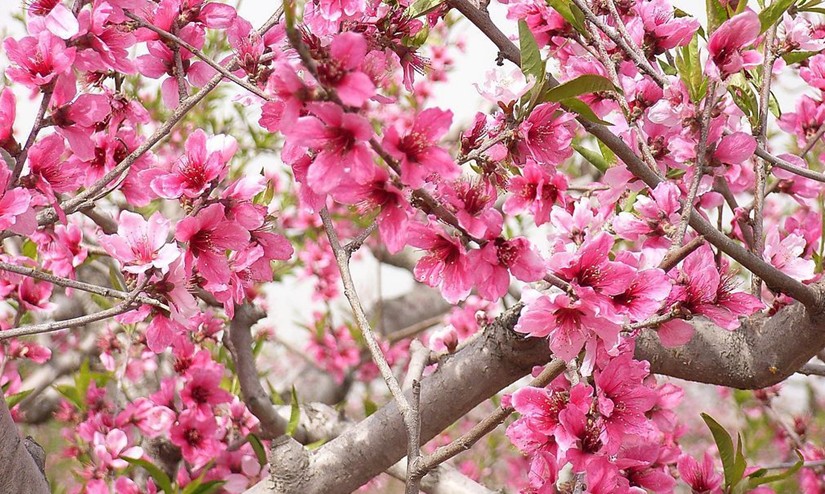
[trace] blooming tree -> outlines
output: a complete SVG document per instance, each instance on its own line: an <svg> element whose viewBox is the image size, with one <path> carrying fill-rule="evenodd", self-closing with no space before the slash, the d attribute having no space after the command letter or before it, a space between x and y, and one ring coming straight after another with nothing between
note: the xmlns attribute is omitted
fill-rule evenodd
<svg viewBox="0 0 825 494"><path fill-rule="evenodd" d="M825 399L809 378L810 413L781 411L775 402L784 381L795 373L824 375L825 317L822 154L825 131L825 13L818 0L708 0L703 22L663 0L510 0L495 23L484 0L287 0L265 21L241 18L232 2L205 0L26 0L19 11L24 33L4 38L5 80L0 93L0 340L0 460L0 491L9 492L130 493L282 493L415 492L644 493L822 492L825 488L824 416L815 412ZM432 103L461 53L460 24L471 25L499 50L478 90L488 101L469 122ZM396 299L368 301L361 278L368 258L403 270L415 287ZM269 295L273 287L311 286L306 319L293 326L272 317L298 301ZM802 92L793 104L776 97L786 86ZM33 100L31 127L20 121ZM682 401L685 392L714 399Z"/></svg>

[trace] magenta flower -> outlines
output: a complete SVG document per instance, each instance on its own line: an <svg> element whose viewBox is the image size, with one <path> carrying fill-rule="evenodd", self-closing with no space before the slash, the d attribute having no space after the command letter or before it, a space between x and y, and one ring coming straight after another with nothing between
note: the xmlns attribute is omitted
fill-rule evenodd
<svg viewBox="0 0 825 494"><path fill-rule="evenodd" d="M573 151L571 145L575 133L574 116L562 111L558 103L544 103L534 108L527 119L518 126L519 133L522 139L518 142L518 148L523 160L529 155L540 165L556 166L571 156Z"/></svg>
<svg viewBox="0 0 825 494"><path fill-rule="evenodd" d="M78 22L71 10L62 3L57 0L31 0L27 6L27 11L34 16L43 17L45 26L50 32L61 39L68 40L77 34L79 26Z"/></svg>
<svg viewBox="0 0 825 494"><path fill-rule="evenodd" d="M374 179L366 184L339 188L334 195L335 199L345 204L354 204L365 213L375 208L381 208L376 218L381 237L390 253L396 253L403 249L406 244L407 236L407 225L411 210L410 205L399 190L390 182L388 173L383 168L376 168Z"/></svg>
<svg viewBox="0 0 825 494"><path fill-rule="evenodd" d="M704 455L701 465L692 457L686 454L682 454L678 459L677 466L681 479L689 485L694 492L713 494L721 494L722 475L716 472L713 463L713 458L707 451Z"/></svg>
<svg viewBox="0 0 825 494"><path fill-rule="evenodd" d="M357 15L361 15L367 8L367 4L365 0L321 0L319 7L319 13L326 19L330 21L337 21L341 19L345 19L352 18Z"/></svg>
<svg viewBox="0 0 825 494"><path fill-rule="evenodd" d="M762 61L762 55L756 50L745 50L746 47L753 44L759 35L761 27L759 18L756 13L749 9L724 22L711 36L708 43L708 48L713 65L709 64L706 69L709 73L717 75L723 79L743 69L750 69L759 65Z"/></svg>
<svg viewBox="0 0 825 494"><path fill-rule="evenodd" d="M199 367L190 370L189 375L190 379L186 384L181 392L181 399L185 407L202 416L209 416L214 414L213 407L219 404L231 402L233 397L231 394L220 387L222 375L219 368L211 367L207 367L203 368Z"/></svg>
<svg viewBox="0 0 825 494"><path fill-rule="evenodd" d="M100 238L100 243L103 248L123 265L124 271L135 274L143 273L152 268L157 269L164 273L168 271L170 265L181 253L175 244L166 243L170 227L170 222L162 216L160 212L155 212L148 221L138 214L123 210L120 215L118 222L118 233L114 235L105 235Z"/></svg>
<svg viewBox="0 0 825 494"><path fill-rule="evenodd" d="M0 91L0 148L12 149L15 145L13 128L16 117L16 98L11 88L7 87L3 87Z"/></svg>
<svg viewBox="0 0 825 494"><path fill-rule="evenodd" d="M599 306L586 298L572 299L567 294L554 294L550 296L542 295L526 305L514 330L535 337L549 337L549 345L554 354L566 361L573 360L586 345L594 345L596 336L603 341L608 350L616 346L621 327L610 319L603 315Z"/></svg>
<svg viewBox="0 0 825 494"><path fill-rule="evenodd" d="M286 134L293 144L316 149L318 152L307 173L307 185L318 194L326 194L340 186L353 181L359 184L364 184L374 178L376 168L372 158L372 154L367 144L373 134L370 124L364 117L351 113L345 113L341 107L332 103L314 103L308 106L315 116L306 116L298 119L292 129L288 130Z"/></svg>
<svg viewBox="0 0 825 494"><path fill-rule="evenodd" d="M503 206L503 211L511 216L525 211L530 211L535 224L539 226L549 221L551 209L557 201L563 205L565 200L563 194L567 187L567 181L563 174L555 173L554 168L537 165L533 160L528 160L527 164L523 167L521 176L515 176L509 180L507 189L510 194Z"/></svg>
<svg viewBox="0 0 825 494"><path fill-rule="evenodd" d="M14 65L6 69L6 74L10 79L31 89L35 89L52 84L58 76L66 73L70 70L75 58L76 48L67 48L65 42L48 31L43 30L36 37L32 36L24 37L18 41L10 37L5 39L4 46L7 56Z"/></svg>
<svg viewBox="0 0 825 494"><path fill-rule="evenodd" d="M166 76L161 85L161 93L164 104L171 108L175 108L179 105L180 93L178 79L175 75L175 64L173 51L164 43L159 41L151 41L146 44L149 54L137 57L136 62L137 70L143 75L150 78L157 79ZM213 76L214 70L203 62L199 61L192 62L193 54L187 50L180 50L184 71L184 82L189 90L189 84L196 87L201 87ZM201 48L204 42L204 35L191 24L180 30L179 37L196 47Z"/></svg>
<svg viewBox="0 0 825 494"><path fill-rule="evenodd" d="M712 252L705 244L686 258L676 279L678 284L674 285L666 305L672 305L680 301L682 308L693 314L703 315L721 327L732 330L739 326L738 316L748 316L765 306L756 297L744 292L733 292L735 282L732 276L727 273L727 266L723 266L721 272L717 269Z"/></svg>
<svg viewBox="0 0 825 494"><path fill-rule="evenodd" d="M234 138L219 135L208 139L206 134L199 128L189 136L185 143L185 154L174 165L170 173L158 175L150 183L151 188L161 197L169 199L176 199L182 196L192 199L198 198L213 187L217 181L222 180L228 171L226 165L238 146Z"/></svg>
<svg viewBox="0 0 825 494"><path fill-rule="evenodd" d="M673 7L668 0L654 0L635 3L635 9L642 22L644 32L641 41L648 50L655 55L659 55L673 48L686 45L691 39L700 26L699 21L692 17L675 17Z"/></svg>
<svg viewBox="0 0 825 494"><path fill-rule="evenodd" d="M667 248L671 241L667 238L669 231L679 223L681 205L679 201L681 192L677 185L671 182L662 182L648 196L644 195L637 196L634 208L638 215L625 211L619 213L613 220L613 228L622 238L633 241L637 240L642 236L648 237L644 243L644 247Z"/></svg>
<svg viewBox="0 0 825 494"><path fill-rule="evenodd" d="M279 62L274 65L273 72L267 83L267 88L273 92L277 100L266 102L262 108L262 115L259 121L260 125L273 132L280 131L288 131L296 121L305 107L307 101L311 99L311 95L314 88L300 77L293 66L286 62Z"/></svg>
<svg viewBox="0 0 825 494"><path fill-rule="evenodd" d="M106 2L96 2L91 9L84 9L79 12L77 20L79 25L77 39L81 41L77 44L82 47L77 53L76 64L79 70L90 72L104 72L111 70L125 74L135 74L135 65L129 55L129 50L136 42L135 35L122 27L120 23L125 20L119 10Z"/></svg>
<svg viewBox="0 0 825 494"><path fill-rule="evenodd" d="M625 291L612 297L615 309L619 312L627 314L632 321L642 321L652 316L661 308L664 301L670 293L672 285L662 269L646 269L634 273L633 278Z"/></svg>
<svg viewBox="0 0 825 494"><path fill-rule="evenodd" d="M318 64L318 76L322 85L334 88L342 103L347 106L360 107L375 94L375 87L371 79L362 71L358 70L368 51L367 41L363 35L352 31L348 31L337 35L332 41L329 47L329 53L331 58Z"/></svg>
<svg viewBox="0 0 825 494"><path fill-rule="evenodd" d="M606 431L606 448L612 454L618 452L624 438L633 435L643 435L651 430L652 426L645 414L652 409L657 401L656 392L642 383L649 374L649 363L634 360L631 352L624 352L613 359L601 370L595 372L595 381L597 392L597 408L603 418Z"/></svg>
<svg viewBox="0 0 825 494"><path fill-rule="evenodd" d="M722 164L733 165L738 165L751 157L756 149L757 144L754 137L743 132L737 132L732 134L722 137L712 154L710 166L718 166Z"/></svg>
<svg viewBox="0 0 825 494"><path fill-rule="evenodd" d="M475 268L475 285L480 295L487 300L497 300L506 294L510 283L510 272L518 279L525 282L532 282L541 279L546 273L544 263L539 255L534 251L526 238L520 237L509 240L498 238L485 244L482 248L471 252L469 256L469 261Z"/></svg>
<svg viewBox="0 0 825 494"><path fill-rule="evenodd" d="M432 287L440 286L442 295L452 303L464 298L469 294L473 279L470 264L463 245L457 238L449 236L438 227L416 223L409 224L408 239L409 245L429 251L418 262L415 267L414 272L416 279Z"/></svg>
<svg viewBox="0 0 825 494"><path fill-rule="evenodd" d="M177 225L176 240L189 243L186 253L187 264L193 258L200 274L209 282L219 284L228 282L231 274L225 254L226 249L241 250L247 246L250 238L250 233L236 222L227 220L224 215L224 207L219 204L213 204L203 209L194 217L186 217Z"/></svg>
<svg viewBox="0 0 825 494"><path fill-rule="evenodd" d="M180 448L184 460L192 464L194 468L200 468L216 457L221 452L221 444L217 437L220 430L214 416L203 416L192 410L186 410L180 414L176 423L171 429L170 440L174 445Z"/></svg>
<svg viewBox="0 0 825 494"><path fill-rule="evenodd" d="M76 190L79 185L79 177L76 168L62 159L65 151L65 142L59 134L52 134L37 142L30 148L28 156L30 171L29 175L20 180L27 187L36 189L44 195L55 208L61 220L65 223L65 215L59 205L57 194Z"/></svg>
<svg viewBox="0 0 825 494"><path fill-rule="evenodd" d="M402 181L409 186L417 188L422 186L426 178L431 174L437 174L441 180L449 180L458 177L459 169L445 149L437 145L437 141L448 132L452 119L452 112L435 108L431 108L418 113L410 129L402 136L396 127L391 127L386 131L383 141L383 146L391 156L399 160Z"/></svg>

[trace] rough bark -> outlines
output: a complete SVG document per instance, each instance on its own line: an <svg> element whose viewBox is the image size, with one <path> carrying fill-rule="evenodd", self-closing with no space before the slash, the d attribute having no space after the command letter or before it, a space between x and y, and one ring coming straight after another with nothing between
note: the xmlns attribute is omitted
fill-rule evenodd
<svg viewBox="0 0 825 494"><path fill-rule="evenodd" d="M21 437L17 426L12 418L4 398L0 394L0 466L0 485L4 494L48 494L50 490L47 480L38 463L43 458L35 458L43 450L30 439Z"/></svg>

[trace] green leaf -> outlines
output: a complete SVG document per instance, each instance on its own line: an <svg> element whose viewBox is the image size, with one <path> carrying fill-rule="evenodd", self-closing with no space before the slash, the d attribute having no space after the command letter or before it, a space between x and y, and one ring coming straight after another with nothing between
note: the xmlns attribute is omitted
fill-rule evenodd
<svg viewBox="0 0 825 494"><path fill-rule="evenodd" d="M21 253L25 256L36 261L37 257L37 246L34 242L29 239L25 239L21 247Z"/></svg>
<svg viewBox="0 0 825 494"><path fill-rule="evenodd" d="M792 467L779 474L769 476L765 476L768 470L762 468L750 474L747 478L747 488L750 489L769 483L784 480L790 477L800 470L804 463L804 459L800 453L797 450L796 453L799 459Z"/></svg>
<svg viewBox="0 0 825 494"><path fill-rule="evenodd" d="M786 11L792 6L795 0L776 0L758 14L761 26L760 34L764 33L780 19L784 13Z"/></svg>
<svg viewBox="0 0 825 494"><path fill-rule="evenodd" d="M543 83L545 75L545 64L542 58L536 41L532 33L524 20L519 20L519 38L521 61L521 69L526 78L531 78L535 81L535 85L540 87Z"/></svg>
<svg viewBox="0 0 825 494"><path fill-rule="evenodd" d="M782 114L781 108L779 104L778 100L772 90L769 94L768 106L769 110L777 119L781 118Z"/></svg>
<svg viewBox="0 0 825 494"><path fill-rule="evenodd" d="M31 389L30 390L26 390L10 395L6 397L7 407L10 409L17 405L35 390Z"/></svg>
<svg viewBox="0 0 825 494"><path fill-rule="evenodd" d="M121 282L122 278L121 274L113 264L109 264L109 277L112 287L116 289L122 291L126 291L123 283Z"/></svg>
<svg viewBox="0 0 825 494"><path fill-rule="evenodd" d="M606 172L610 165L600 153L584 147L578 144L573 144L573 148L602 173Z"/></svg>
<svg viewBox="0 0 825 494"><path fill-rule="evenodd" d="M89 360L88 358L83 361L79 370L75 376L75 387L79 396L84 399L87 395L92 378L89 365Z"/></svg>
<svg viewBox="0 0 825 494"><path fill-rule="evenodd" d="M735 449L730 434L717 422L713 418L703 412L701 415L711 432L718 449L723 466L725 481L725 485L730 488L736 485L742 478L745 469L744 458L740 459L741 451L739 448Z"/></svg>
<svg viewBox="0 0 825 494"><path fill-rule="evenodd" d="M79 395L77 390L74 386L66 385L56 385L53 387L71 403L77 407L81 411L85 409L85 404L83 399Z"/></svg>
<svg viewBox="0 0 825 494"><path fill-rule="evenodd" d="M189 483L181 493L182 494L212 494L218 491L227 481L223 481L215 480L204 483L202 483L200 478L195 481Z"/></svg>
<svg viewBox="0 0 825 494"><path fill-rule="evenodd" d="M167 494L173 494L174 492L171 479L169 477L162 469L150 462L142 459L136 459L123 457L122 459L131 464L145 469L153 479L158 487Z"/></svg>
<svg viewBox="0 0 825 494"><path fill-rule="evenodd" d="M547 0L547 4L561 15L567 22L571 24L576 31L587 36L587 31L584 24L584 15L582 11L568 0Z"/></svg>
<svg viewBox="0 0 825 494"><path fill-rule="evenodd" d="M819 53L821 53L817 51L799 51L795 52L786 53L782 55L783 60L788 64L794 64L802 62L806 60Z"/></svg>
<svg viewBox="0 0 825 494"><path fill-rule="evenodd" d="M426 14L438 8L443 4L445 0L415 0L406 10L404 13L405 17L412 19Z"/></svg>
<svg viewBox="0 0 825 494"><path fill-rule="evenodd" d="M623 92L618 88L608 79L602 76L593 74L586 74L561 84L545 92L542 98L543 101L559 102L585 94L606 91L614 91L619 93Z"/></svg>
<svg viewBox="0 0 825 494"><path fill-rule="evenodd" d="M697 103L703 99L707 90L707 80L703 77L702 68L698 47L698 35L695 35L690 43L677 52L675 63L681 78L685 84L691 97L692 101Z"/></svg>
<svg viewBox="0 0 825 494"><path fill-rule="evenodd" d="M265 447L260 439L256 435L249 433L246 438L255 453L261 467L265 466L267 463L267 458L266 451Z"/></svg>
<svg viewBox="0 0 825 494"><path fill-rule="evenodd" d="M706 0L706 8L708 23L707 33L709 37L722 23L729 19L728 13L726 7L718 0Z"/></svg>
<svg viewBox="0 0 825 494"><path fill-rule="evenodd" d="M576 98L569 98L560 102L566 110L576 113L583 118L591 122L607 126L612 126L612 124L599 118L587 104Z"/></svg>
<svg viewBox="0 0 825 494"><path fill-rule="evenodd" d="M291 392L291 405L290 418L287 427L286 434L292 437L297 430L299 422L300 416L300 407L298 402L297 393L295 388L293 385Z"/></svg>
<svg viewBox="0 0 825 494"><path fill-rule="evenodd" d="M365 398L363 402L365 416L368 417L373 414L378 410L378 406L375 402L368 398Z"/></svg>

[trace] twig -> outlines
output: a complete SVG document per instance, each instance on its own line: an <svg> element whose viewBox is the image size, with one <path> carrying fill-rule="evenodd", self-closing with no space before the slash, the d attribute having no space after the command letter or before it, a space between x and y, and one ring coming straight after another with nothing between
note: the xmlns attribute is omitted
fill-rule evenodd
<svg viewBox="0 0 825 494"><path fill-rule="evenodd" d="M44 89L42 99L31 130L28 136L23 148L16 158L15 164L10 177L8 187L13 188L22 172L27 156L29 150L43 126L44 117L50 103L54 88L52 84Z"/></svg>
<svg viewBox="0 0 825 494"><path fill-rule="evenodd" d="M345 252L350 256L358 250L372 233L375 231L378 225L377 222L373 222L356 237L344 246Z"/></svg>
<svg viewBox="0 0 825 494"><path fill-rule="evenodd" d="M804 375L812 376L825 376L825 364L818 363L814 362L809 362L802 366L797 372Z"/></svg>
<svg viewBox="0 0 825 494"><path fill-rule="evenodd" d="M815 134L807 141L806 145L800 152L800 156L804 158L807 154L825 134L825 125L821 125Z"/></svg>
<svg viewBox="0 0 825 494"><path fill-rule="evenodd" d="M766 161L779 168L809 179L821 182L825 182L825 174L797 166L787 161L768 153L764 148L757 146L755 154ZM823 129L825 129L825 125L823 125Z"/></svg>
<svg viewBox="0 0 825 494"><path fill-rule="evenodd" d="M408 437L408 457L411 464L415 463L416 452L420 449L420 444L414 443L415 439L420 437L420 420L416 411L406 398L383 353L374 334L365 312L355 289L349 266L350 258L342 246L326 207L319 211L330 245L333 250L340 273L345 295L351 307L357 324L366 342L374 362L378 368L396 402L402 414Z"/></svg>
<svg viewBox="0 0 825 494"><path fill-rule="evenodd" d="M0 331L0 340L3 340L15 337L39 334L57 331L82 326L94 322L110 318L134 309L133 303L129 302L123 302L113 307L96 313L61 321L56 321L20 327L3 331Z"/></svg>
<svg viewBox="0 0 825 494"><path fill-rule="evenodd" d="M705 240L701 235L694 238L682 246L676 249L669 250L658 266L662 271L668 272L676 266L690 254L704 244Z"/></svg>
<svg viewBox="0 0 825 494"><path fill-rule="evenodd" d="M764 59L762 63L759 111L756 137L758 144L765 146L767 139L767 129L768 111L771 83L771 75L775 60L773 46L776 33L776 25L774 24L767 30L764 46ZM767 179L767 166L764 160L755 160L753 165L755 176L754 195L752 224L753 236L752 250L756 256L762 257L764 246L764 233L763 212ZM751 280L751 293L760 299L761 285L761 279L757 276L753 276Z"/></svg>
<svg viewBox="0 0 825 494"><path fill-rule="evenodd" d="M480 439L497 428L508 416L514 412L514 408L510 407L499 406L499 408L457 439L446 445L438 448L431 454L427 455L421 459L419 467L413 472L417 476L422 477L435 467L464 451L468 450ZM539 375L527 385L531 387L545 387L563 372L566 367L565 361L558 359L553 359Z"/></svg>
<svg viewBox="0 0 825 494"><path fill-rule="evenodd" d="M401 340L418 335L420 333L442 322L445 317L442 315L438 315L423 320L410 325L397 331L392 332L386 336L386 340L390 343L394 343Z"/></svg>
<svg viewBox="0 0 825 494"><path fill-rule="evenodd" d="M131 293L126 292L57 276L50 274L31 268L24 267L4 262L0 262L0 270L11 272L68 288L72 288L92 293L106 297L126 300L133 296ZM149 305L168 311L170 310L169 306L155 299L138 293L134 298L138 302Z"/></svg>

